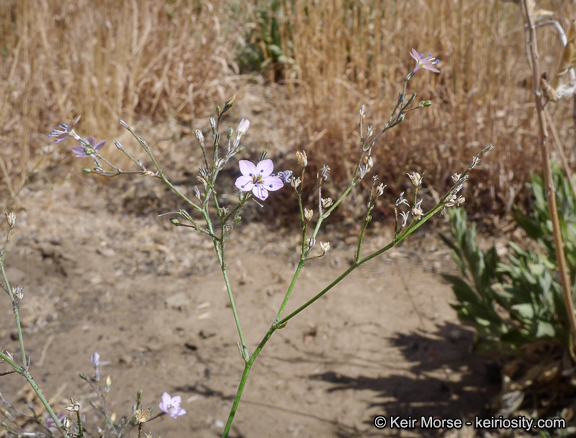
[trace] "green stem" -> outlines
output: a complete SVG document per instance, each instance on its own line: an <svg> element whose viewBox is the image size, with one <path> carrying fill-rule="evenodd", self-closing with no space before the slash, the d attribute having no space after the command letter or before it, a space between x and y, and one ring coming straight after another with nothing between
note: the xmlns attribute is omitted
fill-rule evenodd
<svg viewBox="0 0 576 438"><path fill-rule="evenodd" d="M263 348L266 344L272 335L276 330L275 326L271 326L270 328L247 362L245 364L243 374L240 382L238 388L236 396L232 407L223 433L222 438L227 438L235 416L249 373L254 362Z"/></svg>
<svg viewBox="0 0 576 438"><path fill-rule="evenodd" d="M27 359L26 357L22 330L17 299L13 294L5 269L4 262L4 257L9 237L9 234L3 249L3 253L0 259L0 267L6 288L12 302L14 311L18 335L21 352L22 367L19 366L11 360L4 354L0 354L1 358L11 365L16 372L23 375L39 398L58 428L65 438L69 438L69 437L64 430L61 423L42 393L34 381L28 370Z"/></svg>
<svg viewBox="0 0 576 438"><path fill-rule="evenodd" d="M368 208L364 222L359 239L356 253L355 258L355 263L359 262L361 252L361 248L365 234L367 228L370 221L369 219L372 208ZM371 196L370 205L374 205L372 203L372 191L370 195Z"/></svg>
<svg viewBox="0 0 576 438"><path fill-rule="evenodd" d="M355 269L366 262L389 250L391 248L402 241L414 232L426 222L434 215L444 207L445 200L449 197L456 187L455 185L440 202L420 219L412 222L403 233L397 236L386 246L360 260L356 260L352 265L335 280L323 290L296 310L281 320L275 323L276 328L282 328L288 321L308 307L324 295L346 277Z"/></svg>
<svg viewBox="0 0 576 438"><path fill-rule="evenodd" d="M341 281L360 265L366 262L389 249L413 232L420 224L411 230L407 229L403 235L395 239L387 246L356 263L351 266L321 292L302 306L285 318L279 321L278 320L281 316L305 261L301 260L297 268L284 300L274 322L254 352L245 365L243 373L237 392L222 438L227 438L237 410L249 373L254 362L274 332L278 329L283 328L288 321L320 298Z"/></svg>
<svg viewBox="0 0 576 438"><path fill-rule="evenodd" d="M46 409L50 416L54 421L56 426L60 431L65 438L70 438L63 428L62 424L52 409L49 403L44 396L39 388L34 381L27 369L24 369L22 374L28 382L34 391L41 401L41 402Z"/></svg>
<svg viewBox="0 0 576 438"><path fill-rule="evenodd" d="M82 423L80 412L80 410L78 410L77 412L76 410L78 426L79 431L78 438L84 438L83 428Z"/></svg>
<svg viewBox="0 0 576 438"><path fill-rule="evenodd" d="M293 289L295 285L305 261L301 259L297 267L293 277L283 301L275 318L275 323L280 319L289 299Z"/></svg>
<svg viewBox="0 0 576 438"><path fill-rule="evenodd" d="M233 313L237 330L240 340L242 351L242 355L245 361L248 361L250 356L247 348L242 329L240 323L239 318L233 296L232 290L227 273L224 250L224 244L223 242L217 250L218 258L220 262L221 269L224 279L229 299ZM215 241L215 246L218 247L217 243Z"/></svg>
<svg viewBox="0 0 576 438"><path fill-rule="evenodd" d="M145 141L141 138L133 131L131 127L128 127L129 133L130 132L142 147L149 156L152 162L157 170L159 176L170 188L170 189L195 209L199 211L201 210L200 206L199 206L187 197L176 188L164 175L162 170L156 160L150 148Z"/></svg>
<svg viewBox="0 0 576 438"><path fill-rule="evenodd" d="M19 311L19 306L18 299L14 297L14 295L8 279L7 275L5 271L4 260L0 258L0 268L8 294L13 305L13 309L15 316L16 323L19 341L21 353L22 363L23 368L26 369L27 367L27 363L25 351L24 346L23 337L20 318Z"/></svg>

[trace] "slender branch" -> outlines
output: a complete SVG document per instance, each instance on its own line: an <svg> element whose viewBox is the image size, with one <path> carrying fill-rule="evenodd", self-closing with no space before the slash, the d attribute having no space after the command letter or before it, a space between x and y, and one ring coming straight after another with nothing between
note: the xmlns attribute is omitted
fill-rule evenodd
<svg viewBox="0 0 576 438"><path fill-rule="evenodd" d="M532 67L533 85L533 90L538 118L539 138L544 166L544 172L547 189L546 194L553 230L554 240L559 273L568 317L571 328L572 338L576 340L576 318L567 269L561 232L556 203L556 193L551 171L550 152L548 142L548 134L546 122L545 110L542 99L542 92L540 84L541 74L535 24L534 19L531 15L528 5L528 0L521 0L522 7L527 33L527 39L526 43Z"/></svg>

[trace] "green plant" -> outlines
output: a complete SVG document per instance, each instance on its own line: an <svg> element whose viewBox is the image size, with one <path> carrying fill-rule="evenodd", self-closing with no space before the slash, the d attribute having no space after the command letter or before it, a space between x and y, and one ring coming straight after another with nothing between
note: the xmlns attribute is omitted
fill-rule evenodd
<svg viewBox="0 0 576 438"><path fill-rule="evenodd" d="M270 71L269 80L274 81L280 79L285 65L293 63L289 53L292 46L290 36L283 38L280 27L279 22L282 18L282 6L280 1L276 0L271 0L266 2L259 2L256 8L254 25L250 30L246 36L247 44L241 47L237 55L238 63L243 70L261 72L266 71Z"/></svg>
<svg viewBox="0 0 576 438"><path fill-rule="evenodd" d="M494 246L485 252L478 245L475 224L468 225L465 210L457 209L449 211L452 237L440 236L452 250L453 257L460 271L460 276L444 274L444 278L451 283L457 302L453 307L462 321L472 324L476 330L475 351L498 353L502 365L504 387L500 401L513 392L519 392L520 396L516 408L520 407L527 393L538 395L530 399L539 409L545 406L562 406L566 396L575 392L570 376L574 363L570 326L559 279L550 217L545 196L545 183L542 177L532 176L529 186L535 195L531 213L525 214L518 211L515 220L520 227L535 244L531 246L538 250L524 249L510 241L507 260L501 260ZM557 199L562 233L566 243L566 252L571 278L576 274L576 246L574 237L576 230L576 206L569 182L556 167L553 171L554 182L557 188Z"/></svg>

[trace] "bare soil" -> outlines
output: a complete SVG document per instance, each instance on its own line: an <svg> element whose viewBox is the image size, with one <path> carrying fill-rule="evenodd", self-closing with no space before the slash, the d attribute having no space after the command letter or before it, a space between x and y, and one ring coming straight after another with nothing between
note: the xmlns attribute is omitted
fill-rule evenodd
<svg viewBox="0 0 576 438"><path fill-rule="evenodd" d="M65 160L55 169L47 169L33 177L19 198L17 227L6 258L11 286L23 286L25 297L21 308L25 341L34 378L60 413L72 396L81 402L94 436L93 411L88 402L97 398L77 373L93 374L89 356L97 350L102 359L101 374L113 378L108 407L120 417L130 412L138 389L143 389L143 405L157 411L162 392L181 395L187 414L175 420L166 416L145 425L156 437L220 437L243 369L232 313L211 243L200 234L170 225L166 217L156 215L184 207L152 178L103 180L89 176L76 177L81 167L91 164L86 160ZM482 413L498 388L487 381L486 359L471 353L473 332L460 325L449 303L454 302L451 290L438 273L454 271L450 256L434 233L438 230L427 224L404 244L361 267L317 303L275 334L253 367L231 434L235 437L314 437L437 436L445 431L375 429L373 419L376 415L427 416L468 419ZM226 258L249 351L254 349L268 329L287 288L298 259L298 231L277 224L256 205L237 228ZM333 244L328 256L311 262L304 269L287 310L293 310L336 278L351 263L357 229L335 226L322 237ZM175 134L181 145L159 140L153 143L169 160L165 168L182 177L178 184L194 184L194 170L183 170L197 159L185 134ZM0 349L18 352L12 308L6 295L0 300ZM31 396L22 377L13 374L0 378L0 393L21 407ZM366 250L380 248L391 240L391 223L383 217L374 218L374 231L367 237ZM257 146L248 142L247 152L256 156ZM266 139L267 128L250 141ZM70 143L56 153L65 155Z"/></svg>

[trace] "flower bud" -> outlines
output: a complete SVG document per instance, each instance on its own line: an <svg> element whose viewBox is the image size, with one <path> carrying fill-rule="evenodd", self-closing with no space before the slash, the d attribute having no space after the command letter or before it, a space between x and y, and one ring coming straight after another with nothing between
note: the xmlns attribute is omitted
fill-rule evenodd
<svg viewBox="0 0 576 438"><path fill-rule="evenodd" d="M457 198L455 194L454 194L450 196L448 200L444 205L446 207L451 207L455 205L457 201Z"/></svg>
<svg viewBox="0 0 576 438"><path fill-rule="evenodd" d="M72 398L70 398L71 405L65 407L65 409L71 412L78 412L80 409L80 403L76 400Z"/></svg>
<svg viewBox="0 0 576 438"><path fill-rule="evenodd" d="M422 178L423 178L420 174L416 172L412 172L407 174L410 179L412 183L415 187L419 187L422 183Z"/></svg>
<svg viewBox="0 0 576 438"><path fill-rule="evenodd" d="M333 204L333 200L330 198L323 198L322 197L321 202L323 208L327 208L331 206Z"/></svg>
<svg viewBox="0 0 576 438"><path fill-rule="evenodd" d="M72 424L69 418L67 417L65 417L61 422L62 425L65 430L69 430L71 428Z"/></svg>
<svg viewBox="0 0 576 438"><path fill-rule="evenodd" d="M194 135L195 137L201 145L204 145L205 138L201 130L197 129L194 131Z"/></svg>
<svg viewBox="0 0 576 438"><path fill-rule="evenodd" d="M20 301L23 299L23 288L21 287L14 287L13 289L13 293L16 298Z"/></svg>
<svg viewBox="0 0 576 438"><path fill-rule="evenodd" d="M139 409L134 412L137 421L140 423L144 423L144 422L148 421L151 415L151 409L143 410L144 409Z"/></svg>
<svg viewBox="0 0 576 438"><path fill-rule="evenodd" d="M299 152L301 151L297 151L296 153L296 157L298 164L302 167L306 167L307 165L307 156L305 151Z"/></svg>
<svg viewBox="0 0 576 438"><path fill-rule="evenodd" d="M417 220L421 218L423 214L421 207L422 200L421 200L417 202L415 206L412 210L411 212L415 219L417 219Z"/></svg>
<svg viewBox="0 0 576 438"><path fill-rule="evenodd" d="M324 164L319 171L317 176L318 178L322 178L323 180L327 180L329 176L331 170L328 165Z"/></svg>
<svg viewBox="0 0 576 438"><path fill-rule="evenodd" d="M306 220L309 221L310 221L313 216L313 210L304 208L304 215Z"/></svg>
<svg viewBox="0 0 576 438"><path fill-rule="evenodd" d="M11 213L6 213L6 217L9 227L12 228L15 226L15 222L17 217L14 212L9 212Z"/></svg>
<svg viewBox="0 0 576 438"><path fill-rule="evenodd" d="M225 105L223 111L226 111L231 108L234 104L236 98L236 94L233 94L225 103Z"/></svg>

